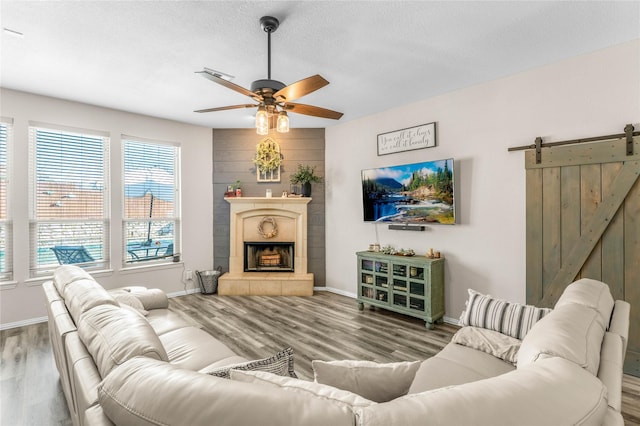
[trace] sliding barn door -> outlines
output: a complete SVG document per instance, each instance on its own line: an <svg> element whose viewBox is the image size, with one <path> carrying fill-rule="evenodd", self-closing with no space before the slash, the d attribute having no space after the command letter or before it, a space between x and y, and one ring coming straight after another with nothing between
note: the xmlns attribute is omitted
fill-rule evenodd
<svg viewBox="0 0 640 426"><path fill-rule="evenodd" d="M567 285L579 278L592 278L608 283L614 298L625 300L631 304L630 332L625 364L625 373L640 377L640 137L635 137L633 155L628 155L625 138L597 142L542 148L540 163L536 163L536 151L530 150L525 153L526 177L527 303L551 308Z"/></svg>

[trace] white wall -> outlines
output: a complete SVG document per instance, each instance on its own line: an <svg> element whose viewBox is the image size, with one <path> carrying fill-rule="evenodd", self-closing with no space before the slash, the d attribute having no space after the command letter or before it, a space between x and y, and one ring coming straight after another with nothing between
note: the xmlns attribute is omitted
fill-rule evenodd
<svg viewBox="0 0 640 426"><path fill-rule="evenodd" d="M11 209L14 222L14 277L17 282L15 286L2 286L0 293L0 319L3 328L29 322L46 316L46 308L41 285L44 280L28 280L29 255L28 232L29 228L28 193L28 126L31 121L109 132L111 139L111 189L112 193L111 220L111 255L113 271L93 275L107 288L136 284L163 289L168 293L190 291L198 286L193 282L182 283L182 272L185 267L194 270L213 269L212 172L212 131L208 128L191 125L15 91L2 89L0 93L0 115L14 119L13 195ZM144 267L128 270L121 270L122 241L121 142L120 138L122 134L164 141L180 142L182 149L182 262L161 267Z"/></svg>
<svg viewBox="0 0 640 426"><path fill-rule="evenodd" d="M498 80L460 90L371 116L326 128L326 211L327 287L346 293L356 294L357 267L355 253L376 241L376 225L380 243L413 249L421 255L430 247L442 251L446 259L446 319L457 319L464 307L468 287L516 302L525 302L525 177L523 152L506 152L509 147L531 144L538 135L546 141L555 141L623 132L624 125L631 122L640 130L640 39L631 42ZM457 209L457 225L430 225L426 232L390 231L387 226L364 223L362 219L360 169L450 158L455 158ZM437 121L437 147L417 151L381 156L376 156L376 134Z"/></svg>

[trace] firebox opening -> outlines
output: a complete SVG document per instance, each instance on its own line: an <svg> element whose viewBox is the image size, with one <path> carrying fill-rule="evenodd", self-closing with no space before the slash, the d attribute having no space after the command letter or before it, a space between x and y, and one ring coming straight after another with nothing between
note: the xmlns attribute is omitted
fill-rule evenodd
<svg viewBox="0 0 640 426"><path fill-rule="evenodd" d="M244 242L245 251L244 260L244 272L294 272L294 242Z"/></svg>

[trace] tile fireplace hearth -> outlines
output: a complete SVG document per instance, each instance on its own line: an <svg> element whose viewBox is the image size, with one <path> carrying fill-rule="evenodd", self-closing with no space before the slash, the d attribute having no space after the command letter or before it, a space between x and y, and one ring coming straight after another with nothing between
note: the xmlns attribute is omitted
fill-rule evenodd
<svg viewBox="0 0 640 426"><path fill-rule="evenodd" d="M229 272L220 277L218 291L219 295L279 295L312 296L314 279L313 274L307 272L307 205L312 198L292 198L232 197L224 199L230 203L230 241Z"/></svg>

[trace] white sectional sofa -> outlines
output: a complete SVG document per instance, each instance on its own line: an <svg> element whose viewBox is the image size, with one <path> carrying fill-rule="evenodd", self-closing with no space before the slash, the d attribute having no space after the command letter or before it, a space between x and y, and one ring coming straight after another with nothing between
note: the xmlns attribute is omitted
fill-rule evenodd
<svg viewBox="0 0 640 426"><path fill-rule="evenodd" d="M439 354L423 361L381 364L365 361L314 361L315 382L296 379L290 368L278 373L250 370L261 362L251 364L207 333L168 309L166 297L159 291L137 287L107 292L84 271L69 265L56 270L53 281L44 285L49 303L49 325L56 361L74 425L385 425L623 425L621 406L622 368L628 330L629 304L613 300L606 284L584 279L569 285L552 311L521 328L522 314L515 327L504 318L490 318L486 308L505 313L504 307L485 296L483 306L471 298L466 313L476 310L483 315L467 316L467 324ZM216 377L222 371L228 378ZM514 331L521 339L509 335Z"/></svg>
<svg viewBox="0 0 640 426"><path fill-rule="evenodd" d="M52 281L45 282L43 286L48 304L48 326L56 365L60 375L61 384L74 425L91 425L112 424L100 411L98 401L98 387L105 375L118 365L135 356L143 356L147 359L161 359L178 367L195 371L248 361L233 352L225 345L185 318L168 310L168 299L162 291L138 286L107 291L82 269L71 265L63 265L56 270Z"/></svg>

